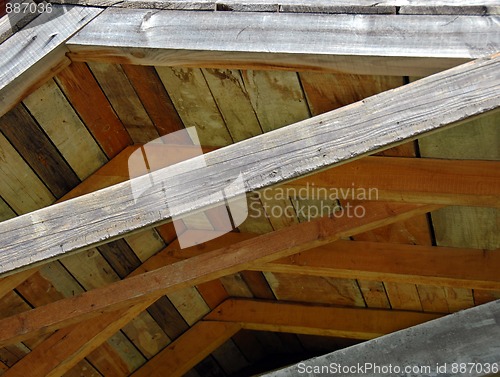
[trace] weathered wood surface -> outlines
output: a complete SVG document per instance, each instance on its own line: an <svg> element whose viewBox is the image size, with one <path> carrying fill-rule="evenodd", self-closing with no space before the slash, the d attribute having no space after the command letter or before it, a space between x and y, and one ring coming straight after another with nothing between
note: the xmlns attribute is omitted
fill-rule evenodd
<svg viewBox="0 0 500 377"><path fill-rule="evenodd" d="M430 16L337 15L289 13L213 12L152 11L114 8L107 10L94 21L68 41L71 60L102 61L147 65L190 66L216 68L262 68L300 70L327 70L360 74L413 75L425 76L460 64L468 60L488 55L500 50L499 26L497 16L462 16L441 16L437 19Z"/></svg>
<svg viewBox="0 0 500 377"><path fill-rule="evenodd" d="M36 18L25 27L0 45L0 115L4 114L19 102L24 96L32 91L53 75L65 65L69 64L69 60L64 55L66 50L63 43L84 25L99 14L103 10L90 7L86 8L71 6L62 6L54 5L51 13L44 13Z"/></svg>
<svg viewBox="0 0 500 377"><path fill-rule="evenodd" d="M256 264L261 264L305 250L332 242L341 238L350 236L434 210L436 206L409 205L374 206L371 211L367 203L366 217L359 218L346 216L333 219L325 218L296 225L268 234L225 247L136 276L54 303L0 321L0 346L76 323L80 321L102 315L102 313L126 308L153 298L157 298L180 289L196 285L247 269Z"/></svg>
<svg viewBox="0 0 500 377"><path fill-rule="evenodd" d="M382 374L389 376L413 376L417 375L436 376L485 376L495 374L499 371L486 370L485 366L489 363L490 368L494 363L498 367L500 348L500 326L498 326L498 317L500 313L500 301L495 301L490 303L460 312L400 331L319 357L304 361L304 366L316 367L335 365L350 366L364 365L368 363L380 366L387 366L392 365L392 370ZM300 376L299 363L281 370L272 372L264 375L270 377L285 377ZM381 376L374 369L361 372L356 368L351 371L344 371L343 376ZM452 369L452 363L464 363L468 368L465 373L459 370ZM318 376L331 375L328 371L319 369L313 375ZM420 369L405 371L405 366L429 367L431 369ZM442 368L446 364L446 371L435 369L438 364ZM401 370L396 370L395 366L399 366Z"/></svg>
<svg viewBox="0 0 500 377"><path fill-rule="evenodd" d="M0 226L0 248L4 251L0 258L1 274L61 256L72 251L82 250L114 239L142 228L168 221L171 217L185 214L218 203L217 194L241 174L247 192L282 182L384 149L498 107L500 103L500 79L497 74L500 64L500 54L487 59L481 59L354 104L209 153L112 187L3 222ZM429 102L429 93L440 93L439 99ZM225 194L228 199L242 193L232 191Z"/></svg>
<svg viewBox="0 0 500 377"><path fill-rule="evenodd" d="M281 12L304 13L375 14L439 14L476 15L495 14L499 13L500 8L495 0L469 1L446 1L400 0L375 2L368 0L345 0L332 2L327 0L274 0L185 0L165 1L143 0L56 0L51 3L75 4L91 6L110 7L175 10L206 10L249 12Z"/></svg>

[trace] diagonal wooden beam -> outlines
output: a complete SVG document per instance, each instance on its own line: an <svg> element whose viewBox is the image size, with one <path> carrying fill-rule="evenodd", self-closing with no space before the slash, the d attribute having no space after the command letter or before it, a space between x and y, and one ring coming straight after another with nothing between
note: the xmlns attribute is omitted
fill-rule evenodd
<svg viewBox="0 0 500 377"><path fill-rule="evenodd" d="M223 148L115 186L0 223L1 274L62 256L68 252L82 250L118 238L142 228L154 226L168 221L172 218L220 203L220 193L241 174L246 191L256 190L355 159L433 131L496 108L500 105L500 78L497 73L500 66L500 54L490 58L477 60L345 107ZM139 187L146 190L140 198L134 198L132 187ZM229 198L238 194L235 190L225 194ZM439 97L429 100L430 93L439 93Z"/></svg>
<svg viewBox="0 0 500 377"><path fill-rule="evenodd" d="M500 161L462 160L450 160L425 158L409 158L368 156L348 163L276 186L260 192L261 197L268 198L314 195L315 199L328 199L336 196L344 200L350 199L392 201L409 203L500 207ZM142 145L135 145L126 148L116 157L75 188L70 195L92 192L106 187L113 183L123 182L129 179L128 166L128 158ZM162 144L148 145L148 159L153 160L157 168L166 167L172 163L164 157L172 147ZM189 150L188 146L177 148L179 153L184 149ZM209 151L205 148L204 153Z"/></svg>
<svg viewBox="0 0 500 377"><path fill-rule="evenodd" d="M221 344L232 336L235 332L228 332L223 328L221 332L208 334L209 329L222 327L222 323L244 329L261 331L284 332L315 335L332 336L366 340L385 335L412 326L433 320L442 315L428 313L404 311L330 307L325 306L278 302L272 302L244 299L228 299L207 315L190 330L158 354L132 375L133 377L168 376L181 376L195 366L197 362L207 355L205 344ZM198 354L200 347L203 352ZM211 346L210 351L216 349Z"/></svg>
<svg viewBox="0 0 500 377"><path fill-rule="evenodd" d="M325 70L360 74L410 76L426 76L457 65L469 59L485 56L500 50L496 16L448 16L315 14L296 13L210 12L157 11L150 15L146 9L115 9L107 10L68 42L72 60L154 65L208 67L251 69L262 68L297 70Z"/></svg>
<svg viewBox="0 0 500 377"><path fill-rule="evenodd" d="M94 318L104 313L130 307L147 300L157 298L179 289L209 281L250 268L252 265L265 263L269 261L332 242L342 237L348 237L381 226L411 218L416 215L435 210L438 206L412 205L382 205L377 204L367 208L365 217L322 218L315 221L299 224L210 252L127 279L66 299L62 300L10 317L0 320L0 346L55 330L87 319Z"/></svg>
<svg viewBox="0 0 500 377"><path fill-rule="evenodd" d="M237 323L210 321L199 321L179 338L154 357L137 371L130 376L135 377L164 376L181 377L224 343L240 330L241 326Z"/></svg>
<svg viewBox="0 0 500 377"><path fill-rule="evenodd" d="M327 368L328 372L345 376L368 375L374 376L384 374L395 376L412 376L416 375L435 376L441 375L452 376L486 376L497 375L499 371L500 329L498 322L500 311L500 300L462 311L363 343L293 365L264 375L268 377L297 377L305 374L326 375L321 368L332 366L337 369ZM391 372L386 372L390 366ZM375 365L380 369L374 370Z"/></svg>
<svg viewBox="0 0 500 377"><path fill-rule="evenodd" d="M67 51L65 41L91 20L103 11L103 9L88 7L81 7L70 5L52 5L52 12L43 12L31 22L0 45L0 116L6 113L24 98L61 70L70 64L70 60L64 55Z"/></svg>

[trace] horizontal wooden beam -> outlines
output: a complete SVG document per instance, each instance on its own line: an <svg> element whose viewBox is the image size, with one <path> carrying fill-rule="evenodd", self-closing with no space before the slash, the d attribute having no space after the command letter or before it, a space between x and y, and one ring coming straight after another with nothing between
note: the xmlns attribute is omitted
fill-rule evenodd
<svg viewBox="0 0 500 377"><path fill-rule="evenodd" d="M247 269L256 264L260 264L308 249L332 242L342 237L347 237L402 220L436 209L438 206L399 204L383 206L378 205L368 206L365 217L322 218L311 222L302 223L232 245L228 246L136 276L69 298L40 307L0 320L0 346L43 334L81 321L99 316L103 313L130 307L145 301L159 297L179 289L196 285Z"/></svg>
<svg viewBox="0 0 500 377"><path fill-rule="evenodd" d="M490 303L462 311L369 341L322 356L296 364L281 370L263 375L269 377L297 377L305 374L321 376L335 374L345 376L371 375L408 376L422 375L431 376L445 375L450 376L486 376L497 375L499 366L500 332L498 321L500 314L500 301L495 301ZM374 370L375 365L380 369ZM365 368L360 370L358 366ZM333 370L330 366L338 369Z"/></svg>
<svg viewBox="0 0 500 377"><path fill-rule="evenodd" d="M4 115L25 97L66 66L70 64L70 60L64 55L67 51L64 45L65 41L91 20L103 11L103 9L87 7L52 5L52 12L44 12L0 45L0 116Z"/></svg>
<svg viewBox="0 0 500 377"><path fill-rule="evenodd" d="M426 76L453 67L471 59L487 56L500 50L499 28L496 16L457 16L370 15L237 12L190 12L161 10L153 12L147 9L114 9L108 9L68 42L71 59L77 61L97 61L130 64L252 69L319 70L359 74L409 76Z"/></svg>
<svg viewBox="0 0 500 377"><path fill-rule="evenodd" d="M500 254L498 250L484 250L385 243L340 240L334 243L307 251L253 268L262 271L334 277L340 278L374 280L378 281L426 285L445 286L450 287L500 291L500 276L498 272L500 265Z"/></svg>
<svg viewBox="0 0 500 377"><path fill-rule="evenodd" d="M439 314L403 311L331 307L312 305L242 299L230 299L225 301L200 321L191 329L158 354L132 375L133 377L174 376L182 376L206 356L208 351L216 350L214 345L220 345L227 340L241 328L251 330L295 333L333 336L367 340L418 324L439 318Z"/></svg>
<svg viewBox="0 0 500 377"><path fill-rule="evenodd" d="M230 299L224 302L206 316L203 320L209 320L239 323L244 329L266 331L340 337L354 339L368 340L441 317L439 314L405 311L370 309L332 307L325 306L266 301Z"/></svg>
<svg viewBox="0 0 500 377"><path fill-rule="evenodd" d="M500 104L500 78L497 73L500 66L500 54L490 58L477 60L345 107L220 149L114 186L52 206L0 223L0 265L2 274L59 257L69 252L82 250L107 242L143 228L155 226L168 221L172 218L221 203L221 197L228 184L241 177L247 192L284 182L334 165L338 165L406 141L497 108ZM241 193L231 189L225 196L228 200ZM134 196L134 187L144 190L139 198ZM431 93L439 93L438 97L429 98Z"/></svg>
<svg viewBox="0 0 500 377"><path fill-rule="evenodd" d="M135 377L143 377L162 376L180 377L184 375L206 357L239 331L241 327L238 323L234 323L211 321L201 321L197 323L179 338L155 356L137 371L130 376Z"/></svg>

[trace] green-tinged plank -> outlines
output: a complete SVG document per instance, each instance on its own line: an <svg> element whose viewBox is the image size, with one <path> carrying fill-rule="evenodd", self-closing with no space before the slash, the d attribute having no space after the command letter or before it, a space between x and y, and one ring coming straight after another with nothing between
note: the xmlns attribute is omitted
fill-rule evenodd
<svg viewBox="0 0 500 377"><path fill-rule="evenodd" d="M224 146L232 143L232 139L226 126L223 118L212 95L205 79L200 69L165 67L157 67L156 70L167 91L170 95L175 106L183 122L185 127L195 127L201 144L205 146Z"/></svg>
<svg viewBox="0 0 500 377"><path fill-rule="evenodd" d="M86 178L100 167L107 162L107 158L93 138L62 92L53 80L50 80L35 92L28 97L23 101L30 113L50 138L61 154L69 164L78 177L82 180Z"/></svg>
<svg viewBox="0 0 500 377"><path fill-rule="evenodd" d="M221 202L223 189L227 199L240 194L276 184L397 145L426 133L458 123L472 116L496 109L500 104L500 54L489 58L477 60L337 110L234 144L108 188L39 210L35 213L9 220L0 224L0 246L4 251L0 261L4 273L57 257L72 251L87 249L144 228L167 222L173 217L183 215ZM225 188L241 176L241 190ZM439 98L429 102L429 93L439 93Z"/></svg>
<svg viewBox="0 0 500 377"><path fill-rule="evenodd" d="M45 185L4 136L0 132L0 172L2 179L0 179L0 190L3 200L9 205L10 209L19 214L27 213L52 204L55 200L55 198ZM4 210L7 214L10 212L4 205Z"/></svg>
<svg viewBox="0 0 500 377"><path fill-rule="evenodd" d="M294 70L327 70L347 73L403 76L408 75L428 75L457 65L469 60L494 53L500 49L498 36L499 30L496 16L458 16L366 15L284 13L233 12L211 12L153 11L145 9L114 9L107 10L68 42L72 60L93 60L145 65L251 69L266 68Z"/></svg>
<svg viewBox="0 0 500 377"><path fill-rule="evenodd" d="M57 198L61 197L81 182L48 138L27 111L25 107L20 104L0 118L0 130L13 145L31 167L51 191L53 195Z"/></svg>

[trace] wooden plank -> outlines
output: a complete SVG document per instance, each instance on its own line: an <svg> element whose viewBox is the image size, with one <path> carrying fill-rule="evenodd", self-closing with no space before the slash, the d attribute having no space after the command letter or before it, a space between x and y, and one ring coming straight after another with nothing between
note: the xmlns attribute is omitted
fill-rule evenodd
<svg viewBox="0 0 500 377"><path fill-rule="evenodd" d="M221 202L221 190L241 174L247 192L293 179L301 175L355 159L460 121L475 114L480 114L498 107L500 86L496 84L499 79L496 73L500 62L500 55L491 58L478 60L391 91L382 93L368 100L315 117L255 138L249 139L134 179L100 191L89 196L84 196L40 210L36 213L9 220L0 224L0 247L5 251L0 260L3 273L67 253L110 241L138 229L166 222L173 216L178 216ZM60 219L69 216L79 219L68 224L64 232L53 233L53 228L60 226ZM430 105L427 100L429 91L439 91L442 95ZM130 187L141 188L142 196L135 201ZM164 178L168 185L152 185L151 181L160 183ZM227 200L241 192L226 193ZM472 91L465 93L458 88L470 87ZM36 249L36 256L24 251ZM200 199L200 191L207 195ZM476 82L471 88L469 82ZM43 221L43 231L39 225Z"/></svg>
<svg viewBox="0 0 500 377"><path fill-rule="evenodd" d="M8 3L2 0L1 4L0 13L0 43L2 43L7 39L20 30L40 14L43 12L38 9L34 12L29 12L29 5L27 10L21 11L17 13L12 12L6 17L6 4ZM26 3L31 4L35 2L31 1L26 1Z"/></svg>
<svg viewBox="0 0 500 377"><path fill-rule="evenodd" d="M236 323L228 323L212 321L203 321L197 323L192 327L180 338L167 347L132 375L133 377L148 376L182 376L238 331L241 327Z"/></svg>
<svg viewBox="0 0 500 377"><path fill-rule="evenodd" d="M264 331L283 332L341 337L367 340L438 318L441 315L404 311L332 307L327 306L241 299L228 299L204 318L204 320L238 323L245 329Z"/></svg>
<svg viewBox="0 0 500 377"><path fill-rule="evenodd" d="M222 69L202 69L202 73L215 100L218 108L224 120L232 139L236 142L261 134L262 130L254 109L251 103L240 71L236 70Z"/></svg>
<svg viewBox="0 0 500 377"><path fill-rule="evenodd" d="M50 190L56 198L59 198L81 182L48 138L27 111L25 107L20 104L0 118L0 130L12 144Z"/></svg>
<svg viewBox="0 0 500 377"><path fill-rule="evenodd" d="M310 250L279 260L255 267L269 272L342 278L352 278L379 281L441 286L477 289L500 290L500 278L497 272L500 260L497 250L468 249L464 248L408 245L380 242L352 241L340 240L332 244Z"/></svg>
<svg viewBox="0 0 500 377"><path fill-rule="evenodd" d="M163 295L180 289L216 279L229 274L248 269L252 265L265 263L271 260L286 256L348 236L427 212L435 207L412 205L399 205L384 208L376 207L373 212L368 210L364 218L322 219L294 226L213 251L127 279L39 308L0 321L0 345L11 343L17 340L73 324L79 321L92 318L105 312L117 310L153 298L157 299Z"/></svg>
<svg viewBox="0 0 500 377"><path fill-rule="evenodd" d="M27 95L33 91L65 66L69 64L69 60L65 56L66 49L64 43L68 38L103 11L92 7L85 8L70 6L62 6L54 5L51 12L45 12L31 22L25 27L0 45L1 56L0 63L0 116L8 111Z"/></svg>
<svg viewBox="0 0 500 377"><path fill-rule="evenodd" d="M284 369L266 374L269 377L289 377L301 375L299 365L312 368L326 365L345 366L354 366L367 360L378 366L393 366L393 372L389 374L408 376L416 374L421 375L433 375L445 373L443 366L447 365L446 374L452 376L459 376L464 375L463 371L451 370L450 362L467 365L497 365L500 334L500 328L496 321L500 308L500 300L491 303L463 311L385 336L306 361L301 364L296 364ZM465 373L472 376L483 376L492 375L492 370L473 370ZM416 370L403 370L407 366L417 366ZM380 348L387 351L380 353ZM372 369L367 372L373 374ZM412 342L407 341L412 338ZM398 366L399 370L394 369ZM437 370L438 365L441 369Z"/></svg>
<svg viewBox="0 0 500 377"><path fill-rule="evenodd" d="M0 170L2 178L0 181L0 189L4 201L9 205L10 209L19 214L27 213L51 204L56 200L52 194L24 160L4 136L0 132Z"/></svg>
<svg viewBox="0 0 500 377"><path fill-rule="evenodd" d="M120 152L128 145L133 142L101 89L86 64L73 62L70 66L59 73L55 78L61 89L96 140L108 158L112 158Z"/></svg>
<svg viewBox="0 0 500 377"><path fill-rule="evenodd" d="M310 113L296 72L248 70L242 72L244 83L253 107L264 133L308 118L310 118Z"/></svg>
<svg viewBox="0 0 500 377"><path fill-rule="evenodd" d="M166 135L185 128L170 98L153 67L140 66L134 65L123 65L122 68L130 81L150 118L154 124L160 136Z"/></svg>
<svg viewBox="0 0 500 377"><path fill-rule="evenodd" d="M353 15L232 12L196 12L160 11L145 19L147 10L116 9L107 10L68 42L72 60L110 61L131 64L253 69L264 68L299 70L328 70L338 72L375 75L429 75L462 63L470 59L481 57L498 51L498 29L492 16L479 17L475 16L439 16L440 23L432 16ZM107 30L113 30L111 37Z"/></svg>
<svg viewBox="0 0 500 377"><path fill-rule="evenodd" d="M224 146L232 143L232 139L226 126L223 118L212 95L205 79L200 69L164 67L155 67L160 79L170 95L185 127L195 127L198 134L199 140L201 145L212 146Z"/></svg>
<svg viewBox="0 0 500 377"><path fill-rule="evenodd" d="M28 97L23 101L29 111L55 145L77 175L82 180L89 176L107 161L106 157L76 113L62 92L54 81L50 80L35 92Z"/></svg>
<svg viewBox="0 0 500 377"><path fill-rule="evenodd" d="M134 143L145 143L155 139L160 136L126 75L121 66L114 64L107 64L93 63L88 65L114 109L116 113L127 130Z"/></svg>

